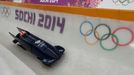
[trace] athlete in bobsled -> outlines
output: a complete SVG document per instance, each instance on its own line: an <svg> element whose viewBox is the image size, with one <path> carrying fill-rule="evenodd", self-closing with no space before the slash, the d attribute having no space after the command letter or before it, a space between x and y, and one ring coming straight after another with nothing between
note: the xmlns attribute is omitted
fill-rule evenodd
<svg viewBox="0 0 134 75"><path fill-rule="evenodd" d="M30 50L32 53L36 55L38 59L42 61L44 64L49 65L50 65L57 61L63 54L65 50L63 47L59 46L54 46L50 45L50 44L34 35L27 31L23 29L17 27L17 28L19 32L16 36L9 32L10 35L14 38L13 43L17 44L17 45L26 50Z"/></svg>

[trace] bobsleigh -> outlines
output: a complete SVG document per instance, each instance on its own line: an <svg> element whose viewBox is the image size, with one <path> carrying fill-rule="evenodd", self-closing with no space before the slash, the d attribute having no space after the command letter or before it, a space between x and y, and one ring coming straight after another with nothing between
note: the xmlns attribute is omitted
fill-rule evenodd
<svg viewBox="0 0 134 75"><path fill-rule="evenodd" d="M29 50L31 52L35 55L36 55L39 60L40 60L45 64L49 66L50 65L51 65L59 59L60 59L60 58L63 54L65 50L63 47L59 46L54 46L43 40L29 32L23 29L17 27L17 28L19 32L16 36L9 32L10 35L14 38L13 43L16 44L25 50Z"/></svg>

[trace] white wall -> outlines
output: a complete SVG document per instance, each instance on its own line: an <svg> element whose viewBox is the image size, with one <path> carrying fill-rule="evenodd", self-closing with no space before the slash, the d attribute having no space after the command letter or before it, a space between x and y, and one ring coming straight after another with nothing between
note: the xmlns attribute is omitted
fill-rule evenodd
<svg viewBox="0 0 134 75"><path fill-rule="evenodd" d="M22 3L22 0L13 0L13 2Z"/></svg>
<svg viewBox="0 0 134 75"><path fill-rule="evenodd" d="M119 2L119 0L104 0L98 5L98 8L111 8L111 9L128 9L128 10L134 10L134 0L126 0L126 2L123 3L123 4L121 2ZM130 3L127 3L127 1L131 1ZM125 0L120 0L120 1L125 1ZM123 4L125 4L124 6ZM113 2L114 1L114 2Z"/></svg>

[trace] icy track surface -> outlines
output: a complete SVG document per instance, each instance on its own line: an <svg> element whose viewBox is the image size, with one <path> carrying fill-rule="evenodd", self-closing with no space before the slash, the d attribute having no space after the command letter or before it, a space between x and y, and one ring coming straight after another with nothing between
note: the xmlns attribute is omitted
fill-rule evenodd
<svg viewBox="0 0 134 75"><path fill-rule="evenodd" d="M21 61L15 56L7 49L3 46L1 44L0 47L0 74L3 75L37 75L29 68Z"/></svg>

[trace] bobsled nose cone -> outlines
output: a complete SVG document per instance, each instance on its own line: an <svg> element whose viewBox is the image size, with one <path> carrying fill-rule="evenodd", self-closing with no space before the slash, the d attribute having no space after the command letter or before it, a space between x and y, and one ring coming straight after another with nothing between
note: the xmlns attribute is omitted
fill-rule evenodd
<svg viewBox="0 0 134 75"><path fill-rule="evenodd" d="M50 65L56 61L57 60L53 59L44 59L41 61L45 64L49 66L52 66Z"/></svg>
<svg viewBox="0 0 134 75"><path fill-rule="evenodd" d="M53 50L49 49L48 50L47 49L45 53L51 57L54 58L59 58L59 57Z"/></svg>

